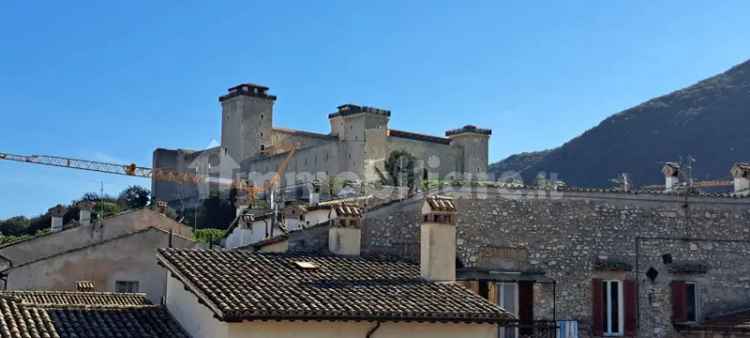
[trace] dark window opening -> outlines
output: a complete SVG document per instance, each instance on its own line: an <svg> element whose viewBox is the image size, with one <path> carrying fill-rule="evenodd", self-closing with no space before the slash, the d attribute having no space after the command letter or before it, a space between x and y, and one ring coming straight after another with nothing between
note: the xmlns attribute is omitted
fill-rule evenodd
<svg viewBox="0 0 750 338"><path fill-rule="evenodd" d="M139 291L139 282L137 281L116 281L115 284L115 292L118 293L138 293Z"/></svg>
<svg viewBox="0 0 750 338"><path fill-rule="evenodd" d="M617 336L623 334L622 315L623 315L622 292L622 285L621 281L615 280L608 280L606 281L602 281L602 291L603 305L602 322L603 334L606 336Z"/></svg>
<svg viewBox="0 0 750 338"><path fill-rule="evenodd" d="M479 295L486 299L489 299L489 286L487 281L485 280L480 280L479 283Z"/></svg>

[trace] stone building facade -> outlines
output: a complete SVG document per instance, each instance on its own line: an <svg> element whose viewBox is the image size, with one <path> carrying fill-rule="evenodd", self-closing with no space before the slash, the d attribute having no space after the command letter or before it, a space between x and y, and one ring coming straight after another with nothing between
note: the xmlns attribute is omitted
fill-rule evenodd
<svg viewBox="0 0 750 338"><path fill-rule="evenodd" d="M290 150L287 145L296 145L296 152L289 160L283 185L311 182L315 178L333 177L366 185L379 180L378 170L383 171L386 158L394 151L404 150L416 157L415 167L421 174L425 168L429 175L451 178L465 177L469 173L474 177L486 175L488 164L488 143L491 131L468 125L458 129L447 131L445 138L392 129L389 125L391 112L387 110L351 104L340 105L336 112L329 114L330 132L326 134L280 128L273 124L275 96L268 94L268 87L251 84L242 84L229 89L228 93L219 98L222 108L222 133L221 146L201 151L158 149L154 151L153 167L222 177L230 180L236 178L248 179L260 185L272 175L288 157ZM189 200L200 194L199 187L155 179L151 184L155 198L166 201Z"/></svg>
<svg viewBox="0 0 750 338"><path fill-rule="evenodd" d="M646 337L680 337L699 330L705 320L750 307L750 199L731 197L683 196L674 194L655 194L591 191L542 191L522 189L500 190L475 194L458 194L456 201L458 212L457 226L458 278L484 296L502 303L501 293L516 296L515 310L521 319L574 321L580 337L615 335ZM394 256L418 260L420 212L422 201L418 197L371 210L365 214L362 241L364 254ZM709 337L725 337L723 332L710 332Z"/></svg>

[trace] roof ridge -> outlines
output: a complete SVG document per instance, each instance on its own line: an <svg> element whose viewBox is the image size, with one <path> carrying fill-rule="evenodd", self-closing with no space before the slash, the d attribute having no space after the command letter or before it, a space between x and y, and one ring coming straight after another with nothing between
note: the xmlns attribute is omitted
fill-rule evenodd
<svg viewBox="0 0 750 338"><path fill-rule="evenodd" d="M155 226L151 225L141 229L116 236L102 241L96 242L91 243L83 246L62 251L46 256L30 261L24 263L19 265L13 265L7 270L10 270L29 265L53 258L61 256L66 254L83 250L105 244L121 239L129 237L143 233L153 230L159 231L163 233L169 234L170 232ZM188 239L184 237L174 233L172 233L173 235L181 238L187 240L193 241L192 239Z"/></svg>

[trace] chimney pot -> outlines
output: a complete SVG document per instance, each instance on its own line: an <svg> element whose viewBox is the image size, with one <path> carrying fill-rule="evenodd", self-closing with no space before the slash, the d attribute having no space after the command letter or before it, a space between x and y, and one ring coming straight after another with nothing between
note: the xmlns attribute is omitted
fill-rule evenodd
<svg viewBox="0 0 750 338"><path fill-rule="evenodd" d="M735 195L742 196L750 195L750 163L735 163L731 169L731 173L734 179L734 191Z"/></svg>
<svg viewBox="0 0 750 338"><path fill-rule="evenodd" d="M666 162L662 169L662 172L665 177L665 192L673 192L679 182L680 167L679 163L673 162Z"/></svg>
<svg viewBox="0 0 750 338"><path fill-rule="evenodd" d="M359 256L361 252L361 225L362 209L357 206L344 204L340 204L332 208L336 212L336 217L333 221L329 230L329 250L332 254L348 256Z"/></svg>
<svg viewBox="0 0 750 338"><path fill-rule="evenodd" d="M60 205L55 207L48 210L51 217L51 223L50 232L57 232L63 230L63 217L66 211L64 207Z"/></svg>
<svg viewBox="0 0 750 338"><path fill-rule="evenodd" d="M79 214L79 224L83 226L89 226L91 223L91 214L94 207L94 203L90 202L80 202L79 204L78 202Z"/></svg>

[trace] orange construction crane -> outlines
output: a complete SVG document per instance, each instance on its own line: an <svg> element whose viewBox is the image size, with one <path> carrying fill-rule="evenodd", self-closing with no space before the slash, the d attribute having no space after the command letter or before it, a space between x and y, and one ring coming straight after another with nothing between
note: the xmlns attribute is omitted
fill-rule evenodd
<svg viewBox="0 0 750 338"><path fill-rule="evenodd" d="M257 194L275 189L287 167L289 162L296 152L300 144L294 143L269 147L263 155L271 155L288 153L287 157L282 161L273 177L264 183L263 187L256 187L244 180L214 180L210 176L181 172L172 169L140 167L135 164L120 164L46 155L20 155L0 152L0 160L5 160L33 164L82 170L127 176L147 178L155 180L185 184L216 183L220 185L228 185L242 192L246 192L253 202Z"/></svg>

